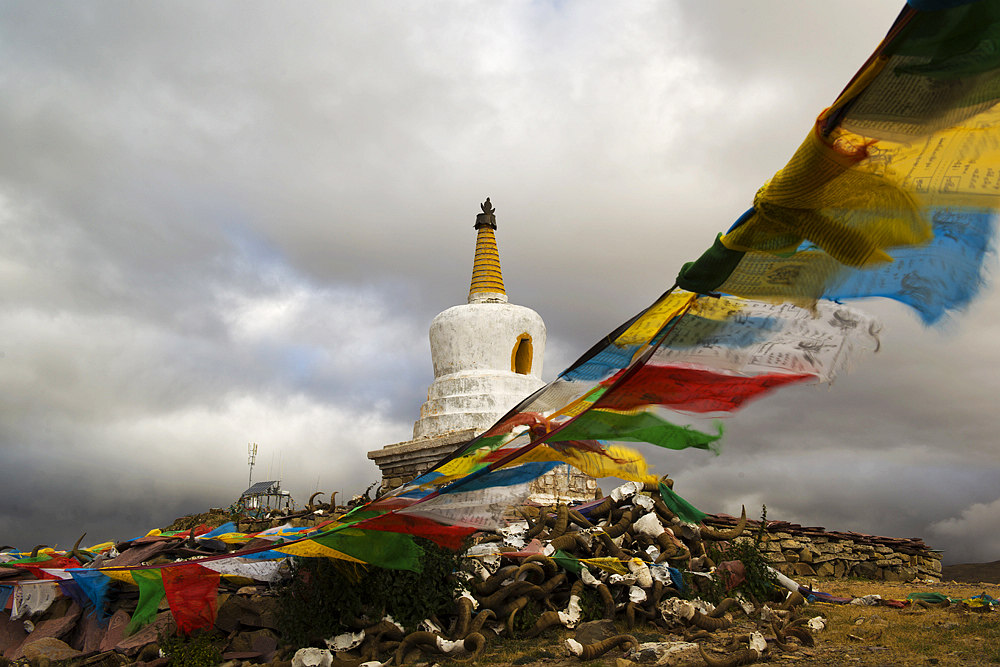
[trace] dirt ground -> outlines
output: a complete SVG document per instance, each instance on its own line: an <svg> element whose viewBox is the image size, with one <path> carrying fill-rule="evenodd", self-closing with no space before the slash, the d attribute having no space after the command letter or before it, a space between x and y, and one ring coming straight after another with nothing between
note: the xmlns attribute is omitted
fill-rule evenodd
<svg viewBox="0 0 1000 667"><path fill-rule="evenodd" d="M907 607L842 605L815 602L799 608L799 614L808 617L823 616L827 628L813 634L814 646L801 645L797 639L788 639L784 650L773 641L775 634L770 626L764 627L742 614L735 615L732 626L697 641L713 659L721 660L733 655L732 643L738 638L756 630L771 638L761 663L840 666L925 665L1000 665L1000 611L979 611L957 602L944 609L928 609L913 605ZM939 583L891 583L862 580L802 578L799 583L838 597L860 597L876 594L884 599L903 600L912 592L936 592L961 600L984 593L1000 600L1000 567L999 563L954 567L945 570L945 576L956 577ZM621 649L614 649L594 660L584 662L567 654L565 639L573 636L573 631L559 630L533 640L501 640L491 642L479 660L479 664L522 665L529 667L574 667L584 664L589 666L628 667L636 663L626 658ZM640 642L684 641L683 636L663 634L652 625L641 625L630 632ZM677 660L661 663L673 665L706 665L695 648L677 656ZM621 622L618 630L629 633Z"/></svg>

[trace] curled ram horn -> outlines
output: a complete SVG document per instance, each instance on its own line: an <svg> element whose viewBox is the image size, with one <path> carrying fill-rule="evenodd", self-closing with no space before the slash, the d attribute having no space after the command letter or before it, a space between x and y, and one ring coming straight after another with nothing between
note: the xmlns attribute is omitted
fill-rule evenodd
<svg viewBox="0 0 1000 667"><path fill-rule="evenodd" d="M462 596L456 600L456 604L458 612L454 631L452 634L452 639L462 639L469 633L469 629L472 618L473 602L470 598Z"/></svg>
<svg viewBox="0 0 1000 667"><path fill-rule="evenodd" d="M581 550L585 550L587 546L586 542L579 533L574 532L564 534L551 540L549 544L554 551L565 551L569 553L576 553Z"/></svg>
<svg viewBox="0 0 1000 667"><path fill-rule="evenodd" d="M594 524L590 520L577 510L571 509L568 512L569 521L584 528L593 528Z"/></svg>
<svg viewBox="0 0 1000 667"><path fill-rule="evenodd" d="M39 551L44 548L48 548L48 545L43 544L39 544L34 547L31 552L31 557L34 558L38 557Z"/></svg>
<svg viewBox="0 0 1000 667"><path fill-rule="evenodd" d="M81 564L85 564L93 561L94 559L92 555L85 550L81 551L79 547L83 539L87 535L84 532L76 541L71 551L72 556Z"/></svg>
<svg viewBox="0 0 1000 667"><path fill-rule="evenodd" d="M565 572L560 572L540 585L541 597L544 599L548 599L553 594L554 590L565 582L568 578Z"/></svg>
<svg viewBox="0 0 1000 667"><path fill-rule="evenodd" d="M676 516L666 505L662 498L656 498L654 501L654 511L661 520L666 523L670 523Z"/></svg>
<svg viewBox="0 0 1000 667"><path fill-rule="evenodd" d="M533 554L524 559L522 565L529 563L540 563L544 569L547 576L552 576L558 569L557 563L549 557L542 554Z"/></svg>
<svg viewBox="0 0 1000 667"><path fill-rule="evenodd" d="M693 614L689 622L692 625L711 632L728 628L731 624L731 620L725 617L713 617L703 614L696 609Z"/></svg>
<svg viewBox="0 0 1000 667"><path fill-rule="evenodd" d="M731 541L742 535L746 527L747 521L745 506L742 506L741 516L736 526L730 530L720 531L703 524L701 530L701 537L720 541Z"/></svg>
<svg viewBox="0 0 1000 667"><path fill-rule="evenodd" d="M700 629L695 630L694 628L688 627L683 630L682 634L685 640L686 641L691 642L702 639L712 639L712 634L708 630Z"/></svg>
<svg viewBox="0 0 1000 667"><path fill-rule="evenodd" d="M525 535L525 540L530 540L541 534L545 527L545 523L544 518L540 512L533 521L527 510L518 507L517 513L528 523L529 528Z"/></svg>
<svg viewBox="0 0 1000 667"><path fill-rule="evenodd" d="M690 550L684 545L679 546L671 542L672 550L670 551L665 550L656 558L656 563L662 563L666 561L688 561L690 558Z"/></svg>
<svg viewBox="0 0 1000 667"><path fill-rule="evenodd" d="M315 498L320 495L323 495L323 492L317 491L311 495L306 505L306 511L314 511L318 508L313 504Z"/></svg>
<svg viewBox="0 0 1000 667"><path fill-rule="evenodd" d="M714 618L722 617L725 613L731 609L736 608L742 609L736 599L730 597L722 600L714 610L707 614L707 616Z"/></svg>
<svg viewBox="0 0 1000 667"><path fill-rule="evenodd" d="M628 650L623 646L627 644L630 648L639 646L637 639L631 635L624 634L612 637L586 645L582 645L578 642L572 639L567 639L566 644L571 653L577 656L582 660L593 660L603 655L612 649L618 646L622 646L624 650Z"/></svg>
<svg viewBox="0 0 1000 667"><path fill-rule="evenodd" d="M471 655L461 658L454 658L453 661L462 663L469 662L473 662L478 658L485 646L485 637L478 632L468 634L463 641L463 649Z"/></svg>
<svg viewBox="0 0 1000 667"><path fill-rule="evenodd" d="M755 649L743 649L735 652L726 658L719 659L712 657L705 653L703 647L699 644L699 651L703 659L708 667L735 667L754 663L758 661L761 655L759 651Z"/></svg>
<svg viewBox="0 0 1000 667"><path fill-rule="evenodd" d="M657 612L645 609L639 604L631 601L626 604L626 621L627 627L631 630L637 625L637 617L641 617L645 621L651 621L658 615Z"/></svg>
<svg viewBox="0 0 1000 667"><path fill-rule="evenodd" d="M605 606L604 618L612 620L614 619L616 608L615 602L609 587L603 583L599 583L597 586L597 590Z"/></svg>
<svg viewBox="0 0 1000 667"><path fill-rule="evenodd" d="M788 627L782 629L781 634L783 639L790 637L794 637L800 641L803 645L811 647L815 645L815 640L809 630L799 627Z"/></svg>
<svg viewBox="0 0 1000 667"><path fill-rule="evenodd" d="M556 516L549 534L549 538L555 538L564 534L567 530L569 518L568 508L565 504L559 503L556 506Z"/></svg>
<svg viewBox="0 0 1000 667"><path fill-rule="evenodd" d="M506 586L496 592L480 599L480 604L485 608L494 609L495 611L502 610L509 598L515 599L520 596L527 594L530 591L541 591L537 585L527 581L518 581Z"/></svg>
<svg viewBox="0 0 1000 667"><path fill-rule="evenodd" d="M438 635L427 631L415 631L406 636L400 643L395 652L395 661L397 665L401 665L405 663L408 655L415 649L419 649L424 648L429 649L437 647L437 643Z"/></svg>
<svg viewBox="0 0 1000 667"><path fill-rule="evenodd" d="M540 615L532 629L525 633L525 638L532 638L537 636L549 629L557 626L561 626L562 622L558 612L554 611L546 611Z"/></svg>
<svg viewBox="0 0 1000 667"><path fill-rule="evenodd" d="M517 572L519 566L515 565L510 565L502 568L492 575L488 577L485 581L479 582L473 585L474 591L478 596L487 596L492 594L499 590L503 583Z"/></svg>
<svg viewBox="0 0 1000 667"><path fill-rule="evenodd" d="M514 637L514 620L517 613L527 606L530 600L528 596L521 596L507 605L503 610L501 616L507 616L505 626L509 637Z"/></svg>
<svg viewBox="0 0 1000 667"><path fill-rule="evenodd" d="M536 562L525 562L520 565L515 573L514 578L515 581L530 581L538 585L546 579L546 574L542 565Z"/></svg>
<svg viewBox="0 0 1000 667"><path fill-rule="evenodd" d="M484 625L487 620L496 619L496 615L494 611L489 609L484 609L477 614L473 619L469 627L469 632L467 636L476 633L480 633Z"/></svg>
<svg viewBox="0 0 1000 667"><path fill-rule="evenodd" d="M611 535L606 532L601 532L596 534L608 556L621 560L627 559L627 557L619 546L614 541Z"/></svg>
<svg viewBox="0 0 1000 667"><path fill-rule="evenodd" d="M589 515L594 518L599 518L607 515L616 507L616 503L611 496L606 496L604 500L592 509L590 510Z"/></svg>
<svg viewBox="0 0 1000 667"><path fill-rule="evenodd" d="M782 610L791 610L800 605L804 604L805 600L804 596L799 591L794 591L789 594L788 597L776 608Z"/></svg>
<svg viewBox="0 0 1000 667"><path fill-rule="evenodd" d="M606 528L605 532L609 537L614 538L620 537L625 534L626 530L633 524L633 511L630 509L623 512L621 517L612 525Z"/></svg>
<svg viewBox="0 0 1000 667"><path fill-rule="evenodd" d="M798 647L787 642L784 634L780 626L776 622L772 621L771 626L775 636L773 641L782 652L796 651Z"/></svg>

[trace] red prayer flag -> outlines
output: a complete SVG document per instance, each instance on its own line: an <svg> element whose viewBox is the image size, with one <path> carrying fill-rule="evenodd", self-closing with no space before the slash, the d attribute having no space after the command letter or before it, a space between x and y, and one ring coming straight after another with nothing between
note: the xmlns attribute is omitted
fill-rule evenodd
<svg viewBox="0 0 1000 667"><path fill-rule="evenodd" d="M357 528L409 534L414 536L427 538L442 547L453 550L460 549L466 537L476 532L476 528L465 526L445 525L424 517L388 513L354 524Z"/></svg>
<svg viewBox="0 0 1000 667"><path fill-rule="evenodd" d="M783 385L817 379L813 374L772 373L750 376L725 374L709 369L684 366L659 366L647 365L638 369L620 385L606 392L598 401L600 408L619 410L630 410L649 405L663 405L677 410L699 413L734 411L746 401ZM621 372L601 383L607 386L613 385L625 371Z"/></svg>
<svg viewBox="0 0 1000 667"><path fill-rule="evenodd" d="M183 634L189 634L196 629L210 629L214 625L217 609L217 591L220 579L220 574L195 563L183 563L162 568L161 573L165 595L179 632Z"/></svg>

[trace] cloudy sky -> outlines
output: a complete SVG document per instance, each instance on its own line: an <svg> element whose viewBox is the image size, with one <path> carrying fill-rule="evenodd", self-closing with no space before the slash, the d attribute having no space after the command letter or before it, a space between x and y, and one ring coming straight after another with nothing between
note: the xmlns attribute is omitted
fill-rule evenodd
<svg viewBox="0 0 1000 667"><path fill-rule="evenodd" d="M669 288L680 264L695 257L750 204L757 188L786 161L810 127L880 40L902 5L898 0L852 0L837 4L789 1L533 2L2 2L0 18L0 542L26 548L133 537L182 515L232 503L248 482L247 442L260 443L254 480L278 478L301 504L315 490L357 494L379 476L366 451L408 439L432 375L426 331L435 314L467 297L475 239L472 223L485 196L493 198L506 285L512 301L536 309L549 326L544 378L551 379L602 336ZM904 308L878 300L860 304L884 319L883 350L829 387L798 387L764 398L729 420L723 454L645 450L657 473L674 475L679 492L705 511L747 512L834 529L923 537L953 562L1000 559L1000 451L996 450L1000 295L989 286L975 306L940 330L926 330Z"/></svg>

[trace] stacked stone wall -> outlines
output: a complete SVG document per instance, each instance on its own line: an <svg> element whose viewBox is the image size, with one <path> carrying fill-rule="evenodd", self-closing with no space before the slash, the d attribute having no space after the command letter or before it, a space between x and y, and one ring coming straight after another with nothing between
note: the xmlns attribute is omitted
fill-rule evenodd
<svg viewBox="0 0 1000 667"><path fill-rule="evenodd" d="M761 538L761 551L774 568L789 576L852 577L888 581L941 580L941 552L930 549L920 538L896 538L875 536L852 532L828 531L821 527L807 527L783 521L768 521ZM709 515L705 523L723 528L735 525L738 519L727 515ZM748 521L745 536L756 536L760 531L760 521Z"/></svg>

